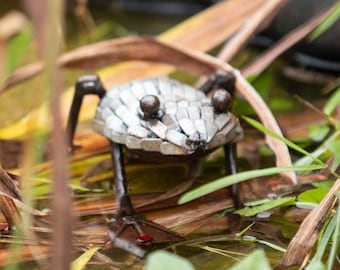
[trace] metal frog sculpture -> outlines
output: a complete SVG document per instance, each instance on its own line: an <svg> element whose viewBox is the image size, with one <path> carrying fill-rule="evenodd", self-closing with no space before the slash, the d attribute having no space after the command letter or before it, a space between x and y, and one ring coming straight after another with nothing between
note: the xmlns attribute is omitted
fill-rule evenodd
<svg viewBox="0 0 340 270"><path fill-rule="evenodd" d="M124 164L123 147L131 151L154 156L158 158L180 161L196 160L220 147L224 147L227 173L232 174L236 172L236 142L242 138L243 133L238 120L230 111L234 88L235 79L232 74L222 71L218 71L211 75L203 86L197 89L164 76L135 80L126 84L114 87L108 91L104 89L99 79L96 75L83 76L77 81L75 93L67 126L70 137L70 148L73 149L73 140L79 112L82 101L84 95L91 94L97 95L100 99L93 122L94 130L109 140L113 164L114 178L114 184L118 208L115 218L109 222L109 230L112 242L119 237L123 237L128 228L134 232L137 243L144 244L152 242L154 235L149 226L157 228L156 224L146 220L136 213L131 202L128 190ZM232 194L235 204L239 204L237 185L232 187ZM211 98L207 96L211 91Z"/></svg>

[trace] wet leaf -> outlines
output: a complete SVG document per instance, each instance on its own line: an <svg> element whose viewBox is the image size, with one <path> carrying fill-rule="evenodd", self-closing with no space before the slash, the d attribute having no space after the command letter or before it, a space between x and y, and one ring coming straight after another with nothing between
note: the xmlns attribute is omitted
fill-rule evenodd
<svg viewBox="0 0 340 270"><path fill-rule="evenodd" d="M292 205L295 204L295 197L283 197L285 198L280 198L272 200L261 205L255 206L250 208L250 207L245 208L235 211L235 213L244 216L253 216L261 212L267 211L274 208L282 206Z"/></svg>
<svg viewBox="0 0 340 270"><path fill-rule="evenodd" d="M250 269L255 270L270 270L271 268L268 262L265 254L263 250L259 249L254 251L248 256L240 262L234 266L229 269L232 270L246 270Z"/></svg>
<svg viewBox="0 0 340 270"><path fill-rule="evenodd" d="M186 259L174 254L168 252L166 251L160 250L152 253L147 257L146 266L145 264L144 270L171 270L175 269L188 270L194 270L194 268L192 264L187 260Z"/></svg>
<svg viewBox="0 0 340 270"><path fill-rule="evenodd" d="M72 262L71 266L71 270L79 270L83 269L93 256L100 248L99 247L95 247L90 249L85 252Z"/></svg>

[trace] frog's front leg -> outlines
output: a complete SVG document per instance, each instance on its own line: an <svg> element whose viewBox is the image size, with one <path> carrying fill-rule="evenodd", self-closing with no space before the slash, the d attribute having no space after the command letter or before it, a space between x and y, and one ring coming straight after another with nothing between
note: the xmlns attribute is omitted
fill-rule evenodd
<svg viewBox="0 0 340 270"><path fill-rule="evenodd" d="M114 177L114 186L116 195L116 199L118 206L116 217L112 219L109 223L109 228L115 235L115 237L120 237L128 227L132 227L136 234L136 240L140 243L145 243L150 242L154 239L152 237L144 233L138 221L142 219L142 217L138 216L135 212L132 205L127 186L124 159L122 145L110 141L110 149L112 158Z"/></svg>
<svg viewBox="0 0 340 270"><path fill-rule="evenodd" d="M80 109L85 95L97 95L101 100L105 96L106 92L98 76L96 75L87 75L80 77L77 81L75 85L75 90L68 119L66 128L68 136L68 149L71 153L76 148L73 142L76 128L77 126Z"/></svg>
<svg viewBox="0 0 340 270"><path fill-rule="evenodd" d="M110 141L110 149L112 158L114 177L114 183L116 196L116 200L118 204L118 208L115 217L108 222L109 233L108 233L111 243L130 252L136 253L130 248L136 244L139 245L148 245L152 243L175 241L183 240L183 237L172 231L167 229L164 227L146 219L135 211L132 204L128 190L125 169L123 150L123 145Z"/></svg>

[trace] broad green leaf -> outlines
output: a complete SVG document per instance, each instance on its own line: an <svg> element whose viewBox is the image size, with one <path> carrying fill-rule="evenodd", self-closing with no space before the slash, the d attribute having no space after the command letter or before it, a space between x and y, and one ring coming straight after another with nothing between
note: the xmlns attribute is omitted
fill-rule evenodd
<svg viewBox="0 0 340 270"><path fill-rule="evenodd" d="M320 203L325 196L327 194L328 190L323 188L316 188L314 189L313 189L305 191L298 195L298 201L303 202Z"/></svg>
<svg viewBox="0 0 340 270"><path fill-rule="evenodd" d="M234 266L229 269L232 270L250 270L248 269L255 270L270 270L271 268L268 262L264 251L260 249L254 251L248 256L240 262L238 263Z"/></svg>
<svg viewBox="0 0 340 270"><path fill-rule="evenodd" d="M274 208L281 206L284 206L291 205L295 204L295 197L283 197L285 198L280 198L272 200L261 205L256 206L252 207L248 207L235 211L234 213L244 216L253 216L261 212L267 211Z"/></svg>
<svg viewBox="0 0 340 270"><path fill-rule="evenodd" d="M195 189L184 194L180 199L178 203L183 204L207 194L237 183L254 178L272 175L287 171L309 171L324 168L324 165L311 165L307 166L283 167L275 167L263 169L249 171L245 172L241 172L234 175L225 176L214 181L201 186Z"/></svg>
<svg viewBox="0 0 340 270"><path fill-rule="evenodd" d="M309 35L309 40L312 41L317 38L322 34L328 30L340 17L340 4L338 3L333 9L333 10L327 18Z"/></svg>
<svg viewBox="0 0 340 270"><path fill-rule="evenodd" d="M83 269L93 256L99 249L99 247L95 247L90 249L85 252L72 262L71 266L71 270L79 270Z"/></svg>
<svg viewBox="0 0 340 270"><path fill-rule="evenodd" d="M339 86L328 100L324 107L323 112L328 115L331 115L332 113L340 103L340 88Z"/></svg>
<svg viewBox="0 0 340 270"><path fill-rule="evenodd" d="M194 268L192 264L186 259L172 253L163 250L159 250L152 253L147 257L146 264L144 268L144 270L175 270L173 269L182 270L194 270Z"/></svg>

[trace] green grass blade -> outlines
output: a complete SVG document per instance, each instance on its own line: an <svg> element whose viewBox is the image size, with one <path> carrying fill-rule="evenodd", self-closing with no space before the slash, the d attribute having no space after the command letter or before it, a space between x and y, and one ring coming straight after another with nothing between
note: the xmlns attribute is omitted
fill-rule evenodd
<svg viewBox="0 0 340 270"><path fill-rule="evenodd" d="M340 3L338 3L333 9L333 10L325 20L309 35L309 40L312 41L319 37L322 34L328 30L340 17Z"/></svg>
<svg viewBox="0 0 340 270"><path fill-rule="evenodd" d="M328 100L324 107L323 112L328 115L331 115L332 113L340 103L340 87L338 87Z"/></svg>
<svg viewBox="0 0 340 270"><path fill-rule="evenodd" d="M283 253L287 252L286 251L286 249L273 243L263 240L257 239L256 243L257 242L261 244L265 245L277 251L279 251Z"/></svg>
<svg viewBox="0 0 340 270"><path fill-rule="evenodd" d="M334 231L336 224L336 216L333 216L327 226L322 235L318 244L316 252L310 264L312 264L318 262L322 262L322 258L326 250L328 244Z"/></svg>
<svg viewBox="0 0 340 270"><path fill-rule="evenodd" d="M304 155L309 157L319 164L324 164L322 161L315 157L305 150L299 146L285 138L270 130L257 121L253 119L243 116L244 119L251 125L262 132L275 138L281 141L287 145L289 147Z"/></svg>
<svg viewBox="0 0 340 270"><path fill-rule="evenodd" d="M226 187L249 179L271 175L287 171L309 171L324 168L324 165L310 165L308 166L282 167L275 167L263 169L249 171L223 177L218 179L214 181L201 186L195 189L184 194L180 199L178 203L183 204L190 201L198 198L202 196L218 190Z"/></svg>
<svg viewBox="0 0 340 270"><path fill-rule="evenodd" d="M329 256L327 263L327 270L332 270L337 256L339 244L340 236L340 205L338 202L338 206L336 214L336 223L335 221L336 226L335 226L332 238L332 244ZM339 202L340 199L340 194L338 191L337 196Z"/></svg>

